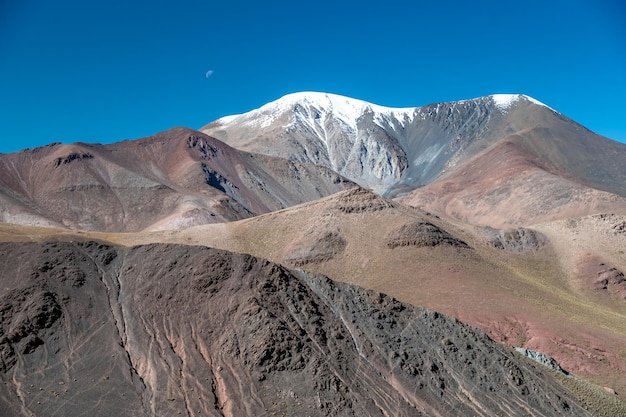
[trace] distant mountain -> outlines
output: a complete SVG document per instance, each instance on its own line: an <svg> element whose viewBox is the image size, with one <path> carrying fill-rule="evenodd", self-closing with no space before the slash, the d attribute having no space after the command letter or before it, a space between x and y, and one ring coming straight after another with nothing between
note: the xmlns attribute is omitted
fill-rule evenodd
<svg viewBox="0 0 626 417"><path fill-rule="evenodd" d="M184 128L175 128L147 138L108 145L95 145L80 143L69 145L56 144L12 154L0 155L0 220L9 223L104 231L135 231L147 229L165 229L236 220L276 210L331 194L353 184L327 168L239 151L200 132Z"/></svg>
<svg viewBox="0 0 626 417"><path fill-rule="evenodd" d="M475 189L471 192L476 205L465 204L460 219L490 225L486 216L480 215L493 204L482 201L488 193L506 193L495 182L504 166L519 163L520 155L540 177L549 177L549 186L524 184L508 199L502 197L500 215L512 219L509 223L519 226L534 221L557 218L561 215L586 215L598 209L623 212L626 194L626 146L599 136L538 101L523 95L495 95L469 100L402 109L387 108L337 95L318 93L299 93L289 95L245 114L223 118L204 126L201 130L240 149L323 165L380 194L391 197L404 195L418 188L437 182L453 182L466 176L463 164L480 160L480 170L473 170L470 174L475 180ZM404 201L446 215L454 215L463 195L451 194L450 187L440 186L420 191ZM517 201L525 199L537 191L542 202L542 213L522 213L514 207ZM493 155L508 147L499 145L511 142L519 150L515 155L506 151L498 158ZM598 206L584 204L597 196L601 202ZM516 181L523 181L526 176L517 176ZM551 201L554 195L560 196L559 201ZM490 156L480 157L488 151ZM493 226L505 224L497 221Z"/></svg>

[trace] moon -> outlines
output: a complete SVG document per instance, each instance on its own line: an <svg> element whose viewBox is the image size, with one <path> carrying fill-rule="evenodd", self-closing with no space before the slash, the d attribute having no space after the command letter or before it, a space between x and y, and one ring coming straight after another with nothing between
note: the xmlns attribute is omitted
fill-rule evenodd
<svg viewBox="0 0 626 417"><path fill-rule="evenodd" d="M207 79L212 75L214 71L212 70L208 70L205 75L205 76Z"/></svg>

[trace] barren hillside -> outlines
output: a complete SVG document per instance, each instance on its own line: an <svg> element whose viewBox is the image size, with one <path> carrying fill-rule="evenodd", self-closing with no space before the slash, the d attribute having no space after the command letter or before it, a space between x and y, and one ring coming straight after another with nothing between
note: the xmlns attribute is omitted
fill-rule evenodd
<svg viewBox="0 0 626 417"><path fill-rule="evenodd" d="M147 138L108 145L73 144L69 145L56 144L0 156L0 218L5 222L26 225L64 227L81 230L118 231L137 231L147 229L169 229L201 224L230 221L268 212L318 198L343 189L351 183L332 171L324 168L236 150L215 139L190 129L176 128Z"/></svg>
<svg viewBox="0 0 626 417"><path fill-rule="evenodd" d="M488 338L482 332L435 312L406 305L383 294L333 282L324 277L293 271L260 259L207 248L172 245L153 245L123 249L92 242L76 243L47 241L42 243L2 243L4 258L0 274L4 291L0 301L0 403L5 414L31 416L100 414L126 416L194 415L227 416L256 415L387 416L537 415L590 415L575 396L555 381L555 374Z"/></svg>
<svg viewBox="0 0 626 417"><path fill-rule="evenodd" d="M186 230L136 236L104 235L101 237L125 244L156 242L181 242L211 246L254 255L297 268L326 275L333 279L387 293L405 302L443 312L482 329L494 339L513 346L522 346L551 355L568 371L621 392L625 390L626 357L622 348L626 343L623 323L626 318L626 302L620 293L619 273L626 270L626 259L620 249L626 247L626 236L617 229L626 218L615 216L601 228L597 220L592 227L588 220L570 221L562 224L584 224L584 228L562 226L560 222L542 224L539 228L500 229L476 227L454 223L356 188L310 203L246 220L224 224L194 227ZM577 283L581 278L575 274L575 265L585 255L596 262L597 271L586 271L588 284L584 292ZM614 269L617 278L604 290L591 288L598 272ZM579 240L582 246L572 255L571 239Z"/></svg>

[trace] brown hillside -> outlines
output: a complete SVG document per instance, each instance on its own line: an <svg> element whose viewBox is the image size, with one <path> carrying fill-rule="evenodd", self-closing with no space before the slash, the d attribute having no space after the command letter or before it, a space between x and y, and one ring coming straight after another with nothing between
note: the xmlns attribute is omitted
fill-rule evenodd
<svg viewBox="0 0 626 417"><path fill-rule="evenodd" d="M417 189L400 199L404 203L465 223L501 228L526 226L546 221L584 216L599 213L613 213L626 214L626 198L613 194L588 187L562 175L543 158L533 153L520 144L524 139L520 137L510 137L509 140L499 143L431 184Z"/></svg>
<svg viewBox="0 0 626 417"><path fill-rule="evenodd" d="M235 150L213 138L191 129L177 128L147 138L108 145L60 144L0 156L0 213L4 222L28 225L57 226L86 230L115 231L135 231L147 229L167 229L235 220L305 202L344 189L349 182L328 169Z"/></svg>

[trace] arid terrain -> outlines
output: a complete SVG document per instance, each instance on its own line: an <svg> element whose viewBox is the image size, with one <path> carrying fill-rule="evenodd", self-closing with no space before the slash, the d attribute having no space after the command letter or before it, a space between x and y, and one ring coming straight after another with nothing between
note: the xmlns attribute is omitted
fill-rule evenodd
<svg viewBox="0 0 626 417"><path fill-rule="evenodd" d="M469 226L450 222L357 188L343 192L312 203L234 223L200 226L183 230L143 235L142 242L184 242L251 254L293 267L323 274L336 280L387 293L404 302L437 310L480 328L496 340L514 346L525 347L551 355L568 371L620 392L626 388L623 376L626 371L626 330L621 324L626 314L625 290L626 286L622 271L626 270L626 233L619 229L625 224L626 216L594 216L540 224L532 228L504 229ZM106 235L102 237L121 244L137 243L123 235Z"/></svg>
<svg viewBox="0 0 626 417"><path fill-rule="evenodd" d="M601 137L526 95L495 96L410 109L391 109L321 92L291 95L251 112L214 121L198 131L180 127L143 139L106 145L58 144L0 156L0 280L0 404L11 415L36 416L102 414L136 415L297 416L625 415L626 411L626 166L626 146ZM536 363L519 351L553 367Z"/></svg>
<svg viewBox="0 0 626 417"><path fill-rule="evenodd" d="M289 269L262 259L203 247L157 244L126 249L89 242L46 242L40 243L4 243L2 315L1 368L3 379L0 394L4 410L14 415L205 415L228 416L251 415L413 415L588 415L574 395L558 384L552 371L495 342L481 332L435 312L403 304L383 294L337 283L323 277Z"/></svg>

